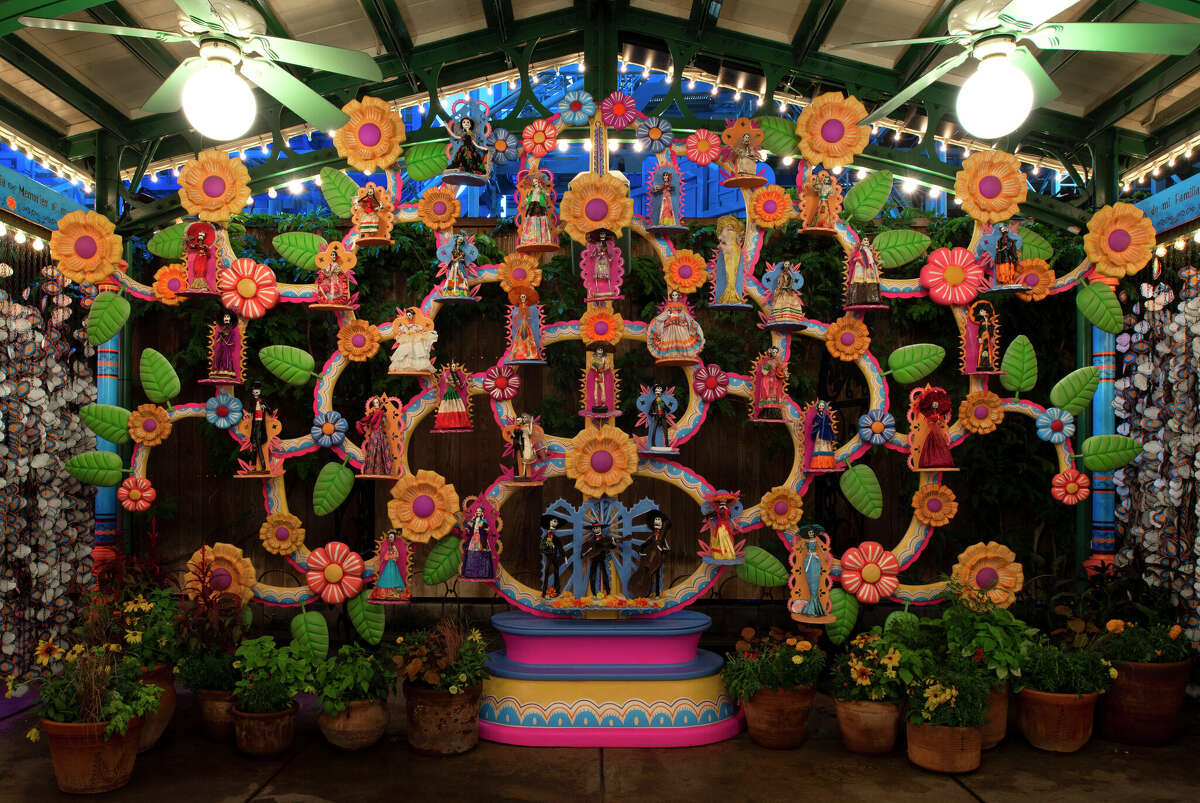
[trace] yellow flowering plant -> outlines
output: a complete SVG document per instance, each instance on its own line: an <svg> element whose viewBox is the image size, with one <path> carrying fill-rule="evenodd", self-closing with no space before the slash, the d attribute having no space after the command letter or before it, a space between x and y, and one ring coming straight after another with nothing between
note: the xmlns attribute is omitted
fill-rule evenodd
<svg viewBox="0 0 1200 803"><path fill-rule="evenodd" d="M396 670L398 683L407 683L426 688L445 690L453 694L463 693L482 682L488 675L486 667L486 647L480 631L453 620L443 619L431 630L417 630L397 638L395 647L391 648L391 658Z"/></svg>
<svg viewBox="0 0 1200 803"><path fill-rule="evenodd" d="M803 635L793 635L773 626L765 636L759 636L754 628L743 628L734 653L727 654L722 677L729 694L741 702L750 699L762 688L775 689L793 689L815 685L826 663L826 655Z"/></svg>
<svg viewBox="0 0 1200 803"><path fill-rule="evenodd" d="M991 675L976 662L969 659L953 657L945 662L930 663L920 677L907 686L906 716L911 723L959 727L978 727L985 724Z"/></svg>
<svg viewBox="0 0 1200 803"><path fill-rule="evenodd" d="M41 719L66 723L106 722L105 739L115 733L124 734L132 720L156 710L162 690L157 686L141 681L141 667L137 661L106 645L85 646L80 643L62 651L63 670L38 682L39 694L36 710ZM39 738L39 731L35 728L25 735L34 742Z"/></svg>
<svg viewBox="0 0 1200 803"><path fill-rule="evenodd" d="M848 643L846 650L836 656L831 669L832 693L836 699L844 701L877 701L897 703L903 700L906 686L919 676L926 657L920 650L915 650L877 627L853 637Z"/></svg>

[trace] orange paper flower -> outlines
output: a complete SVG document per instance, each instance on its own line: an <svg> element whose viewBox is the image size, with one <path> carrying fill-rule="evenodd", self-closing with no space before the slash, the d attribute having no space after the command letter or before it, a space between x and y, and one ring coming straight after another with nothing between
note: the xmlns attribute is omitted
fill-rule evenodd
<svg viewBox="0 0 1200 803"><path fill-rule="evenodd" d="M224 306L242 318L251 319L260 318L279 301L279 292L273 271L265 265L257 263L252 258L240 258L233 260L229 267L218 270L217 288Z"/></svg>
<svg viewBox="0 0 1200 803"><path fill-rule="evenodd" d="M1020 161L1016 156L1002 151L978 151L963 161L962 168L956 175L955 194L962 202L962 209L973 218L982 223L995 223L1009 220L1018 213L1019 205L1025 201L1027 196L1027 179L1020 169Z"/></svg>
<svg viewBox="0 0 1200 803"><path fill-rule="evenodd" d="M452 227L461 213L461 206L455 195L455 191L445 186L435 186L427 189L418 202L418 215L422 223L434 230L444 230Z"/></svg>
<svg viewBox="0 0 1200 803"><path fill-rule="evenodd" d="M344 158L349 165L367 174L391 167L401 155L405 134L404 122L387 101L368 96L358 100L351 100L341 110L350 117L349 121L334 132L333 141L338 154Z"/></svg>
<svg viewBox="0 0 1200 803"><path fill-rule="evenodd" d="M209 150L203 152L196 158L187 162L180 170L178 192L183 206L189 213L207 221L225 221L244 208L250 196L248 169L240 159L230 157L222 151Z"/></svg>
<svg viewBox="0 0 1200 803"><path fill-rule="evenodd" d="M539 286L542 279L542 273L535 258L527 254L521 253L514 253L506 256L498 269L498 273L501 289L506 292L519 285Z"/></svg>
<svg viewBox="0 0 1200 803"><path fill-rule="evenodd" d="M351 361L364 362L374 356L379 351L380 334L376 326L359 318L347 323L340 328L337 337L339 351Z"/></svg>
<svg viewBox="0 0 1200 803"><path fill-rule="evenodd" d="M183 587L190 598L200 594L205 585L217 594L233 596L244 606L253 597L253 588L257 581L254 566L238 547L225 543L217 543L210 547L206 545L197 550L188 561ZM207 574L207 584L203 578L202 573Z"/></svg>
<svg viewBox="0 0 1200 803"><path fill-rule="evenodd" d="M1118 203L1114 205L1106 205L1096 212L1088 222L1088 232L1084 237L1084 246L1088 259L1095 263L1098 272L1113 279L1135 274L1145 266L1152 256L1156 235L1153 224L1140 208L1131 204Z"/></svg>
<svg viewBox="0 0 1200 803"><path fill-rule="evenodd" d="M794 208L792 200L782 188L776 185L766 185L754 191L748 210L751 219L761 228L773 229L785 225L793 214Z"/></svg>
<svg viewBox="0 0 1200 803"><path fill-rule="evenodd" d="M855 155L861 153L869 142L870 126L858 125L868 114L861 102L853 96L847 97L837 92L829 92L816 97L810 105L803 110L796 124L795 133L799 140L799 147L804 158L815 164L820 164L827 169L851 164Z"/></svg>
<svg viewBox="0 0 1200 803"><path fill-rule="evenodd" d="M158 299L166 305L177 305L185 299L178 293L187 288L187 275L183 264L173 263L159 269L154 275L153 289Z"/></svg>
<svg viewBox="0 0 1200 803"><path fill-rule="evenodd" d="M579 243L587 245L587 233L600 229L607 229L617 235L631 224L632 219L633 203L628 194L628 188L621 180L610 174L600 175L588 172L578 175L571 182L561 201L560 212L566 232Z"/></svg>
<svg viewBox="0 0 1200 803"><path fill-rule="evenodd" d="M269 515L261 526L259 531L260 541L267 552L278 555L291 555L303 545L306 533L299 518L289 513L280 512Z"/></svg>
<svg viewBox="0 0 1200 803"><path fill-rule="evenodd" d="M976 543L961 553L951 573L951 577L969 589L985 592L990 600L998 607L1007 608L1015 601L1015 595L1023 588L1023 567L1015 561L1015 552L998 542Z"/></svg>
<svg viewBox="0 0 1200 803"><path fill-rule="evenodd" d="M765 493L760 502L760 517L765 525L777 531L789 530L799 522L803 512L802 500L794 490L786 486L778 486Z"/></svg>
<svg viewBox="0 0 1200 803"><path fill-rule="evenodd" d="M391 493L392 498L388 503L388 516L393 526L402 530L405 538L410 541L422 543L442 538L454 528L459 511L459 497L453 485L446 483L445 479L435 472L423 469L399 479L393 487Z"/></svg>
<svg viewBox="0 0 1200 803"><path fill-rule="evenodd" d="M65 215L57 222L57 229L51 235L49 246L51 255L57 262L58 267L64 276L77 283L98 282L108 277L116 268L122 257L122 238L114 233L114 224L101 214L90 211L76 210Z"/></svg>
<svg viewBox="0 0 1200 803"><path fill-rule="evenodd" d="M986 390L970 393L959 406L959 421L966 430L975 434L987 434L995 431L1004 418L1005 413L1000 398L994 393Z"/></svg>
<svg viewBox="0 0 1200 803"><path fill-rule="evenodd" d="M912 503L915 518L923 524L933 527L940 527L948 523L957 514L957 504L955 494L946 486L934 483L922 485L913 496Z"/></svg>
<svg viewBox="0 0 1200 803"><path fill-rule="evenodd" d="M693 251L684 249L675 252L666 262L665 275L668 289L678 291L685 294L693 293L703 285L708 277L708 267L703 257Z"/></svg>
<svg viewBox="0 0 1200 803"><path fill-rule="evenodd" d="M826 348L831 355L840 360L848 362L855 361L868 351L871 340L868 328L864 322L852 316L846 315L835 320L827 329L825 339Z"/></svg>
<svg viewBox="0 0 1200 803"><path fill-rule="evenodd" d="M128 424L129 435L135 442L141 445L151 447L159 445L168 438L173 428L167 412L164 408L154 404L142 404L131 413Z"/></svg>
<svg viewBox="0 0 1200 803"><path fill-rule="evenodd" d="M602 344L615 345L620 341L624 330L624 322L621 315L613 311L609 305L602 306L591 306L580 319L583 340L584 344L590 347L596 344Z"/></svg>
<svg viewBox="0 0 1200 803"><path fill-rule="evenodd" d="M1025 301L1040 301L1047 297L1056 279L1055 273L1043 259L1028 259L1020 261L1016 269L1016 282L1030 289L1016 293L1018 298Z"/></svg>
<svg viewBox="0 0 1200 803"><path fill-rule="evenodd" d="M616 496L632 484L632 475L638 464L637 447L632 438L611 423L606 423L599 427L587 427L571 440L566 456L567 477L575 479L575 488L587 497Z"/></svg>

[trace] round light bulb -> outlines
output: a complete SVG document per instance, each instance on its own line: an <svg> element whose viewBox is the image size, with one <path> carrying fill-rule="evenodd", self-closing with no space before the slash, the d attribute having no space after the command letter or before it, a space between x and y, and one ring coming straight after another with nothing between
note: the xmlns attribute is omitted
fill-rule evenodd
<svg viewBox="0 0 1200 803"><path fill-rule="evenodd" d="M39 238L35 237L32 242L32 246L35 251L42 251L44 247L43 241ZM1178 248L1182 248L1182 240L1176 247Z"/></svg>
<svg viewBox="0 0 1200 803"><path fill-rule="evenodd" d="M569 142L564 139L559 139L557 143L557 147L558 151L562 152L566 152L569 146Z"/></svg>
<svg viewBox="0 0 1200 803"><path fill-rule="evenodd" d="M24 244L27 240L27 236L23 231L17 230L14 236L14 239L17 244Z"/></svg>
<svg viewBox="0 0 1200 803"><path fill-rule="evenodd" d="M205 137L217 141L226 141L242 136L250 127L256 117L256 104L254 96L247 83L227 62L208 62L205 68L188 78L183 88L182 103L185 116L194 129Z"/></svg>
<svg viewBox="0 0 1200 803"><path fill-rule="evenodd" d="M956 108L958 120L968 132L983 139L996 139L1011 133L1025 121L1033 107L1033 89L1029 78L1004 55L994 55L983 59L975 73L964 82L957 97Z"/></svg>

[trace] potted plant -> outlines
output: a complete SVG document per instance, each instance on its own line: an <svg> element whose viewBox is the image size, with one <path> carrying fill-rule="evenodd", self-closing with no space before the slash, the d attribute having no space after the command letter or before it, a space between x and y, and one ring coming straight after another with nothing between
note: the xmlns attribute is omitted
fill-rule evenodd
<svg viewBox="0 0 1200 803"><path fill-rule="evenodd" d="M1023 660L1022 688L1018 694L1020 727L1024 736L1036 748L1055 752L1074 752L1082 748L1091 738L1098 695L1108 689L1119 673L1097 650L1078 650L1054 644L1032 644L1027 650Z"/></svg>
<svg viewBox="0 0 1200 803"><path fill-rule="evenodd" d="M835 658L831 671L837 718L844 746L851 752L867 754L881 754L891 752L894 748L900 724L900 708L906 685L913 682L916 653L892 639L878 628L852 638L847 650Z"/></svg>
<svg viewBox="0 0 1200 803"><path fill-rule="evenodd" d="M234 689L234 730L236 747L241 751L252 756L272 756L286 751L293 743L295 720L298 707L295 695L310 688L310 666L303 648L292 643L280 649L270 635L244 641L237 649L233 666L239 672Z"/></svg>
<svg viewBox="0 0 1200 803"><path fill-rule="evenodd" d="M182 658L178 666L177 675L184 686L193 692L202 725L208 738L220 742L229 742L233 734L233 694L238 675L234 667L234 653L209 650L198 650Z"/></svg>
<svg viewBox="0 0 1200 803"><path fill-rule="evenodd" d="M170 723L176 708L177 697L175 685L174 666L179 657L177 632L175 625L179 612L177 594L167 589L157 589L145 594L137 594L127 598L120 604L120 620L127 655L137 661L142 670L143 680L162 689L159 707L144 719L138 752L144 752L156 744Z"/></svg>
<svg viewBox="0 0 1200 803"><path fill-rule="evenodd" d="M40 681L40 694L36 709L40 719L40 728L31 729L28 735L35 742L43 732L48 742L57 785L63 792L73 794L96 794L120 788L129 782L135 763L144 717L157 709L162 691L159 686L143 681L138 662L121 654L121 645L111 644L86 647L78 643L65 653L63 671ZM45 642L38 647L63 654L61 646Z"/></svg>
<svg viewBox="0 0 1200 803"><path fill-rule="evenodd" d="M383 735L390 719L386 705L390 679L378 659L357 645L345 645L336 654L321 661L315 668L315 684L321 707L317 722L326 739L335 746L345 750L358 750L374 745Z"/></svg>
<svg viewBox="0 0 1200 803"><path fill-rule="evenodd" d="M433 630L419 630L397 638L393 658L405 696L409 747L416 752L429 755L451 755L467 752L478 743L478 717L482 693L482 681L487 677L485 648L482 635L476 628L468 629L458 622L443 619Z"/></svg>
<svg viewBox="0 0 1200 803"><path fill-rule="evenodd" d="M1169 742L1176 731L1191 667L1189 643L1181 639L1182 626L1159 623L1142 625L1118 619L1107 621L1105 635L1098 640L1098 647L1108 660L1113 662L1118 673L1101 706L1100 729L1105 738L1130 744L1159 745Z"/></svg>
<svg viewBox="0 0 1200 803"><path fill-rule="evenodd" d="M788 749L798 747L805 741L808 715L814 695L813 687L825 665L825 654L802 636L789 636L781 629L773 628L766 637L756 637L754 628L745 628L735 647L735 653L727 655L723 676L725 686L731 696L744 705L747 728L752 740L761 746L773 749Z"/></svg>
<svg viewBox="0 0 1200 803"><path fill-rule="evenodd" d="M982 742L980 728L986 720L987 698L991 686L989 674L973 659L950 656L946 661L929 662L923 677L910 684L907 690L907 751L909 760L917 766L938 772L961 773L976 770L981 762Z"/></svg>

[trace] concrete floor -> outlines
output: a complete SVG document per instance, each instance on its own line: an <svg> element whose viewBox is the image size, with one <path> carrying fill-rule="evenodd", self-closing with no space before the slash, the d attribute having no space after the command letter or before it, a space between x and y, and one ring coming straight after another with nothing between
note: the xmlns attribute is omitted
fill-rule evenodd
<svg viewBox="0 0 1200 803"><path fill-rule="evenodd" d="M393 706L393 728L381 743L361 753L343 753L329 746L316 728L310 700L302 713L295 747L289 754L274 760L253 760L202 738L187 695L181 692L179 711L161 743L139 758L131 784L103 799L117 801L321 803L392 800L435 801L525 800L536 801L769 801L814 798L891 803L919 799L1028 803L1048 801L1175 801L1200 799L1195 763L1200 741L1200 709L1190 706L1186 727L1175 745L1162 748L1133 748L1096 740L1077 754L1062 756L1033 750L1014 732L997 748L985 753L981 770L964 776L943 776L917 769L907 762L902 749L886 757L860 757L842 750L829 701L820 698L810 725L810 741L798 750L777 752L756 747L744 733L735 740L705 747L661 750L521 748L483 742L470 754L438 760L410 754L402 732L403 708ZM44 801L77 799L57 793L45 743L30 744L23 735L34 720L28 710L0 720L0 801Z"/></svg>

